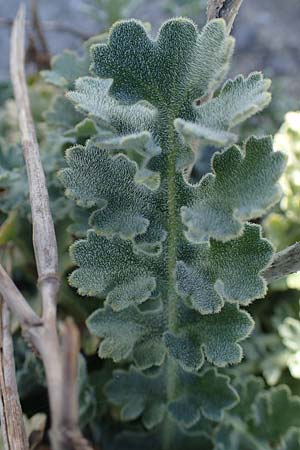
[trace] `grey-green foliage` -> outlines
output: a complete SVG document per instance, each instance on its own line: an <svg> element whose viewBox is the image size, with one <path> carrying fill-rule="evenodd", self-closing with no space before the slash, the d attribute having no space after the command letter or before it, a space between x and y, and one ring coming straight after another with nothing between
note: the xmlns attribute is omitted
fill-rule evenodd
<svg viewBox="0 0 300 450"><path fill-rule="evenodd" d="M284 155L273 152L271 138L251 139L241 146L233 146L214 154L212 172L195 185L189 182L187 172L202 142L230 146L238 139L230 129L266 106L270 99L268 92L269 82L256 72L245 79L241 76L219 88L228 69L233 47L233 39L228 37L224 20L212 20L200 33L191 21L179 18L164 23L156 40L151 39L142 24L133 20L118 23L112 28L108 43L92 47L92 70L95 76L81 78L76 84L77 90L69 94L69 98L95 123L96 133L85 146L76 146L67 152L68 167L59 173L68 193L81 207L92 208L87 237L75 243L71 252L77 268L70 277L70 282L82 294L104 299L104 305L94 312L87 321L90 331L101 338L99 357L133 365L128 371L117 372L106 390L113 403L120 406L122 419L128 421L140 418L145 427L151 430L147 440L156 450L199 449L199 439L204 439L202 450L212 449L212 442L208 432L239 399L227 377L208 367L209 363L221 367L240 362L242 357L241 342L248 337L253 327L251 316L241 308L266 294L266 285L262 273L272 259L272 246L261 234L260 226L246 222L261 215L278 200L280 193L277 182L285 166ZM144 436L130 432L120 436L118 449L141 448Z"/></svg>
<svg viewBox="0 0 300 450"><path fill-rule="evenodd" d="M10 211L17 210L21 217L31 220L30 215L29 195L26 168L21 147L20 145L3 145L3 147L0 142L0 187L2 191L0 210L5 213L9 213ZM61 220L67 216L71 208L70 201L66 200L62 195L62 191L61 186L56 176L57 170L64 166L64 159L59 149L53 147L44 150L41 155L44 168L47 177L49 196L50 194L50 206L55 221Z"/></svg>
<svg viewBox="0 0 300 450"><path fill-rule="evenodd" d="M293 377L299 379L300 377L300 321L292 317L287 317L280 325L278 328L279 334L282 340L285 350L286 360L286 364L290 372Z"/></svg>
<svg viewBox="0 0 300 450"><path fill-rule="evenodd" d="M46 70L41 72L45 80L46 81L58 87L72 87L73 83L75 79L86 74L88 66L89 59L87 55L82 58L80 58L74 51L66 50L63 53L52 58L51 65L51 70Z"/></svg>
<svg viewBox="0 0 300 450"><path fill-rule="evenodd" d="M215 438L216 444L214 450L253 450L295 450L299 448L300 440L300 401L299 397L293 396L288 386L282 385L265 390L262 379L251 376L241 379L235 380L233 384L237 391L240 398L240 403L228 412L227 412L222 424L219 425L215 431Z"/></svg>

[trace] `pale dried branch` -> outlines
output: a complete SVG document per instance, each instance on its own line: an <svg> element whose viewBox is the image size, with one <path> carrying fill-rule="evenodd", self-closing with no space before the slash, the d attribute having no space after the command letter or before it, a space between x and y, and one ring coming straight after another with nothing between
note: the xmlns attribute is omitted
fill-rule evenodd
<svg viewBox="0 0 300 450"><path fill-rule="evenodd" d="M63 433L61 435L62 441L60 445L66 450L76 449L81 450L91 450L89 443L84 439L79 431L78 416L78 388L77 383L78 361L78 356L80 345L80 334L72 318L68 318L65 322L62 337L63 371L63 381L61 395L61 425L63 429Z"/></svg>
<svg viewBox="0 0 300 450"><path fill-rule="evenodd" d="M40 157L30 106L25 73L24 41L25 27L25 8L21 6L14 22L11 39L11 55L10 62L11 76L19 118L19 122L22 138L22 143L27 172L32 215L33 237L33 243L38 275L38 284L43 306L42 321L41 326L27 326L28 338L40 354L45 368L51 413L51 441L54 450L87 450L86 442L82 437L79 428L76 429L74 421L75 414L78 415L77 408L73 411L67 410L70 417L69 421L74 424L74 432L77 436L76 445L72 440L65 437L64 423L67 412L62 408L65 392L63 357L57 333L57 295L59 286L57 245L53 221L50 209L45 177ZM4 292L3 296L13 311L18 315L18 303ZM67 379L68 383L75 383L75 380ZM22 305L25 310L24 301L22 301ZM76 372L69 375L76 376ZM29 319L29 310L26 311Z"/></svg>
<svg viewBox="0 0 300 450"><path fill-rule="evenodd" d="M42 322L41 318L37 315L29 305L10 277L0 264L0 293L16 316L19 322L23 328L40 326Z"/></svg>
<svg viewBox="0 0 300 450"><path fill-rule="evenodd" d="M0 298L0 382L0 406L1 428L5 450L29 450L28 440L26 434L20 402L18 392L14 360L14 356L12 338L10 331L10 313L7 304Z"/></svg>
<svg viewBox="0 0 300 450"><path fill-rule="evenodd" d="M54 227L50 209L48 192L46 186L46 181L40 157L38 145L31 112L24 68L25 64L24 26L25 22L24 6L21 6L17 15L15 23L12 30L10 63L11 75L15 98L17 106L22 139L22 143L28 178L33 229L33 243L40 287L42 294L43 302L43 306L46 310L50 307L52 310L52 303L56 301L56 297L59 284L57 273L58 267L57 245Z"/></svg>
<svg viewBox="0 0 300 450"><path fill-rule="evenodd" d="M237 15L242 4L243 0L208 0L207 5L207 19L210 20L217 18L222 18L226 21L228 33L230 33L235 19Z"/></svg>
<svg viewBox="0 0 300 450"><path fill-rule="evenodd" d="M272 263L263 274L264 277L268 283L278 280L286 276L296 272L300 271L300 243L297 243L275 254Z"/></svg>
<svg viewBox="0 0 300 450"><path fill-rule="evenodd" d="M51 64L51 55L50 51L44 31L44 29L40 20L38 9L38 0L31 0L31 26L29 36L29 41L28 46L26 52L26 61L35 63L38 69L38 70L49 69Z"/></svg>
<svg viewBox="0 0 300 450"><path fill-rule="evenodd" d="M64 383L62 388L64 395L62 399L62 420L66 429L72 429L79 424L77 424L78 419L77 388L77 382L76 384L78 365L78 356L80 345L80 337L79 332L74 322L70 317L65 322L62 337L62 343Z"/></svg>
<svg viewBox="0 0 300 450"><path fill-rule="evenodd" d="M32 25L37 35L42 48L42 50L49 58L50 60L50 52L49 48L44 32L43 26L40 19L38 9L38 0L31 0L31 7Z"/></svg>
<svg viewBox="0 0 300 450"><path fill-rule="evenodd" d="M59 411L60 399L59 388L62 382L61 359L56 323L56 304L59 282L57 273L58 267L57 245L53 221L51 215L45 177L40 157L38 145L31 112L25 73L25 6L21 5L12 29L10 63L11 78L18 112L23 151L26 164L32 217L33 237L33 244L38 276L39 289L41 294L43 306L43 326L40 330L39 340L34 335L30 336L34 345L40 353L44 363L49 391L49 396L52 415L52 424L55 429L59 429Z"/></svg>

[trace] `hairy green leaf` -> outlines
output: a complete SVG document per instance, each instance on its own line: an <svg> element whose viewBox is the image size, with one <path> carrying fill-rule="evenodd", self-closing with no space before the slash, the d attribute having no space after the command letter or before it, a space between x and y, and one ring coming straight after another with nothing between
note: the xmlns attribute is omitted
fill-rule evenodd
<svg viewBox="0 0 300 450"><path fill-rule="evenodd" d="M247 141L244 150L237 147L231 147L224 152L215 154L212 162L213 174L206 175L196 187L197 191L197 198L192 206L182 208L182 219L187 228L186 236L190 241L200 242L208 237L212 237L219 240L225 241L241 234L244 226L244 221L259 217L279 200L281 191L277 182L283 170L285 163L285 158L281 152L273 153L271 138L256 139L252 138Z"/></svg>
<svg viewBox="0 0 300 450"><path fill-rule="evenodd" d="M164 381L166 375L161 368L154 374L145 374L131 367L128 373L120 370L114 372L114 376L106 389L109 400L115 404L122 406L121 413L121 418L126 421L134 420L142 415L142 421L146 428L150 429L161 423L167 411L172 419L184 427L188 428L197 423L202 415L211 420L220 421L223 416L224 410L231 408L237 401L236 393L229 384L229 378L223 375L218 374L215 369L209 369L200 374L190 374L180 371L178 383L174 400L167 405L167 394Z"/></svg>
<svg viewBox="0 0 300 450"><path fill-rule="evenodd" d="M171 356L176 359L185 370L192 371L197 371L203 366L205 354L208 361L220 367L240 362L242 357L242 350L238 342L243 340L251 333L253 326L253 322L249 314L244 311L239 310L237 306L227 304L219 314L203 315L197 314L192 310L183 306L179 306L179 318L175 333L165 332L165 342Z"/></svg>
<svg viewBox="0 0 300 450"><path fill-rule="evenodd" d="M195 108L196 117L194 122L177 119L175 122L176 129L181 133L188 144L192 138L205 140L219 146L225 146L234 143L237 139L237 135L229 131L232 128L249 117L258 112L268 105L271 99L271 94L267 91L270 85L270 80L264 80L262 74L256 72L249 75L246 79L240 74L235 80L227 81L218 95L212 99Z"/></svg>
<svg viewBox="0 0 300 450"><path fill-rule="evenodd" d="M199 36L193 23L185 19L177 19L166 22L161 28L158 39L154 41L150 39L141 23L133 20L123 22L113 27L109 39L108 45L99 45L92 48L93 70L97 75L103 78L114 78L110 91L116 98L132 102L140 100L146 100L156 106L162 102L167 104L185 99L193 100L203 95L216 84L225 75L232 46L232 39L227 36L223 20L216 20L205 27ZM212 50L213 46L207 46L207 41L212 42L217 47L216 52ZM205 61L205 65L200 65L200 61Z"/></svg>
<svg viewBox="0 0 300 450"><path fill-rule="evenodd" d="M253 300L264 296L266 292L266 283L259 273L269 265L273 252L272 247L268 241L261 238L260 226L247 224L243 235L236 239L224 243L211 239L209 245L205 244L188 247L185 253L186 261L178 261L177 266L178 289L180 294L188 296L193 307L204 315L220 311L225 301L247 305Z"/></svg>
<svg viewBox="0 0 300 450"><path fill-rule="evenodd" d="M97 295L101 297L106 295L106 304L108 304L117 311L121 310L129 306L139 304L145 301L150 297L156 286L155 278L143 263L143 258L139 255L134 253L130 243L119 238L107 239L104 237L98 236L94 231L89 231L87 240L78 241L72 249L72 253L73 257L82 267L73 272L70 278L70 283L77 288L82 295L87 295L92 296Z"/></svg>
<svg viewBox="0 0 300 450"><path fill-rule="evenodd" d="M77 53L73 51L68 50L64 50L62 54L53 57L51 63L51 70L45 70L41 72L45 80L46 81L58 87L71 87L74 82L77 78L82 76L87 73L88 65L88 58L79 58Z"/></svg>
<svg viewBox="0 0 300 450"><path fill-rule="evenodd" d="M161 338L165 326L165 322L161 308L151 311L142 312L133 306L119 312L114 312L108 305L106 308L97 310L88 318L87 325L92 334L99 336L103 339L99 348L99 356L103 358L112 358L116 363L125 359L133 359L137 366L144 370L154 365L161 365L165 358L166 350Z"/></svg>
<svg viewBox="0 0 300 450"><path fill-rule="evenodd" d="M152 124L156 114L156 110L148 104L144 103L138 103L129 107L125 107L122 103L117 101L109 92L112 84L112 80L105 80L89 77L79 78L76 82L76 91L72 91L67 94L68 98L74 102L80 110L88 113L93 117L100 119L100 123L106 123L111 130L116 129L124 134L127 133L151 129Z"/></svg>

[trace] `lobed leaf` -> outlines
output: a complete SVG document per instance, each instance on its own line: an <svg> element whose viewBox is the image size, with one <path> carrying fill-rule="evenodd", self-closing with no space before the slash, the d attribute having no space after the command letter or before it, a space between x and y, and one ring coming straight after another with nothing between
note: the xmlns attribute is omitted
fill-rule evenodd
<svg viewBox="0 0 300 450"><path fill-rule="evenodd" d="M125 134L140 131L144 131L152 128L156 113L156 109L145 103L139 103L129 106L124 105L108 93L112 84L112 80L106 80L89 77L78 78L75 85L76 90L67 93L67 97L76 104L78 109L89 114L93 117L100 119L100 123L105 123L110 129L115 128Z"/></svg>
<svg viewBox="0 0 300 450"><path fill-rule="evenodd" d="M134 20L124 21L113 26L110 35L107 45L99 45L92 47L92 70L99 76L103 78L114 78L110 91L117 99L131 103L141 100L146 100L154 105L182 103L193 100L203 95L221 81L227 70L232 48L233 40L227 35L224 20L214 20L205 27L200 35L194 23L186 19L180 18L167 21L163 25L156 40L152 40L147 34L146 30L140 22ZM212 46L207 46L208 41Z"/></svg>
<svg viewBox="0 0 300 450"><path fill-rule="evenodd" d="M195 188L197 192L196 199L191 206L182 207L181 211L183 224L187 227L186 236L191 242L200 242L209 237L224 241L234 238L242 233L244 225L244 221L259 217L279 200L281 191L278 182L285 165L285 156L279 152L273 153L271 138L256 139L251 137L246 143L244 152L237 147L232 147L221 153L216 153L212 161L213 174L206 175Z"/></svg>
<svg viewBox="0 0 300 450"><path fill-rule="evenodd" d="M271 261L273 250L269 242L261 237L261 230L258 225L247 224L242 235L238 238L224 243L211 239L209 244L204 244L187 247L186 254L177 264L177 286L180 294L189 298L193 308L203 314L209 314L219 312L226 302L248 305L253 300L264 296L266 292L266 283L260 274L268 265Z"/></svg>
<svg viewBox="0 0 300 450"><path fill-rule="evenodd" d="M131 366L129 371L119 370L114 371L112 380L108 384L105 389L108 398L114 405L121 406L121 419L125 421L131 421L141 417L142 422L147 429L151 429L161 423L166 413L166 396L163 370L161 369L154 374L145 374Z"/></svg>
<svg viewBox="0 0 300 450"><path fill-rule="evenodd" d="M185 372L181 372L179 377L180 387L178 387L174 400L171 401L168 408L171 415L181 426L189 428L197 423L200 419L202 415L206 418L215 421L221 421L224 415L224 411L233 407L238 402L238 397L235 391L229 384L229 377L217 373L216 369L209 369L200 374L189 374Z"/></svg>
<svg viewBox="0 0 300 450"><path fill-rule="evenodd" d="M223 375L218 374L215 369L209 369L199 374L189 374L179 371L179 383L173 400L167 406L167 394L164 380L166 375L162 367L154 374L145 374L132 367L128 372L121 370L115 371L112 381L106 386L106 392L110 401L121 407L121 419L127 421L135 420L141 416L143 423L147 429L151 429L161 423L167 411L173 419L181 426L189 428L199 421L202 416L211 420L220 421L226 409L230 409L237 402L237 395L229 383L229 378Z"/></svg>
<svg viewBox="0 0 300 450"><path fill-rule="evenodd" d="M140 234L145 233L149 225L152 211L155 207L155 195L149 188L137 181L137 164L131 161L123 155L111 156L108 150L89 142L86 147L77 146L68 150L67 155L68 167L60 172L60 178L67 189L66 194L77 200L79 204L88 207L97 206L90 219L90 223L96 231L109 236L118 235L125 239L132 238Z"/></svg>
<svg viewBox="0 0 300 450"><path fill-rule="evenodd" d="M67 153L68 167L61 175L68 192L79 204L92 209L87 237L73 246L74 261L79 267L70 277L71 282L81 293L105 298L104 307L94 312L87 321L90 332L100 338L99 356L123 363L134 362L129 371L118 370L106 389L112 402L121 408L121 420L130 421L141 420L145 428L153 430L144 442L144 433L124 433L111 444L113 448L195 449L211 450L213 445L207 435L213 433L214 421L225 420L224 425L217 428L217 446L225 441L232 450L248 450L252 438L265 444L264 437L257 436L250 399L260 399L255 382L240 390L246 401L240 411L247 418L241 429L248 433L245 440L237 427L237 405L229 412L238 399L226 376L218 374L214 368L199 372L206 360L221 367L240 362L242 355L241 343L253 329L253 320L239 307L265 295L266 285L261 274L271 261L273 251L269 242L262 238L259 226L244 222L257 217L278 200L279 192L277 182L285 164L281 153L273 153L270 139L250 139L244 148L233 147L214 156L213 172L196 185L189 184L184 169L193 163L193 156L207 140L222 146L234 142L236 137L231 128L264 107L269 101L269 81L256 73L227 82L217 95L211 98L227 72L233 45L223 20L210 21L200 34L193 22L181 18L168 21L162 26L156 39L151 38L141 23L133 20L117 23L111 30L107 44L95 45L92 50L92 70L105 80L88 77L79 79L75 91L68 94L79 110L89 114L88 123L82 124L82 130L92 129L93 137L86 147L76 147ZM77 232L83 232L87 225L85 215L79 217ZM79 132L75 124L69 137L77 138ZM141 430L139 423L131 424L131 430Z"/></svg>
<svg viewBox="0 0 300 450"><path fill-rule="evenodd" d="M292 395L289 387L285 385L282 385L277 387L272 388L268 391L259 394L256 401L253 406L253 427L257 436L267 442L279 442L291 428L295 427L300 428L300 398Z"/></svg>
<svg viewBox="0 0 300 450"><path fill-rule="evenodd" d="M170 355L177 360L183 369L189 371L198 371L203 365L206 357L208 361L219 367L224 367L230 364L235 364L240 362L242 358L242 348L238 343L248 337L253 328L253 321L248 313L239 309L236 305L226 304L219 314L204 315L198 314L183 305L179 305L178 320L175 334L168 331L164 334L164 340Z"/></svg>
<svg viewBox="0 0 300 450"><path fill-rule="evenodd" d="M98 235L90 229L86 240L80 240L76 242L72 248L72 257L80 267L72 273L69 279L71 285L77 288L81 295L96 296L106 296L105 304L110 305L114 310L119 311L133 305L139 304L147 300L155 289L156 285L156 280L145 264L142 257L133 253L133 249L131 243L116 237L112 239L108 239Z"/></svg>
<svg viewBox="0 0 300 450"><path fill-rule="evenodd" d="M175 122L175 127L182 135L188 144L192 138L208 141L218 146L227 146L237 141L237 135L229 131L235 126L265 108L269 103L271 99L271 95L268 91L271 83L269 79L264 79L261 73L253 72L245 79L241 74L233 80L228 80L223 87L218 95L205 103L195 107L195 122L187 121L178 118Z"/></svg>
<svg viewBox="0 0 300 450"><path fill-rule="evenodd" d="M216 443L215 450L247 450L251 448L256 448L268 450L294 450L298 449L300 433L298 412L300 401L299 397L293 396L287 386L282 385L267 391L263 389L263 383L262 379L251 376L246 378L238 378L233 384L237 391L240 397L240 401L234 408L227 412L224 422L218 426L215 435Z"/></svg>
<svg viewBox="0 0 300 450"><path fill-rule="evenodd" d="M111 358L116 362L131 358L139 368L144 369L154 366L160 366L165 359L166 350L161 338L165 325L165 320L163 316L161 308L156 310L143 312L133 306L118 312L113 311L108 305L106 308L97 310L87 319L87 325L91 333L102 338L99 350L99 356L102 358Z"/></svg>

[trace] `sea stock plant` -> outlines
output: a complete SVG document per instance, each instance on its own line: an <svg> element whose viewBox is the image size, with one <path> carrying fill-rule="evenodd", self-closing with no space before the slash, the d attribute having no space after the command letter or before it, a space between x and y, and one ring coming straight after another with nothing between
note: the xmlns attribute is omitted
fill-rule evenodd
<svg viewBox="0 0 300 450"><path fill-rule="evenodd" d="M149 25L133 19L116 22L109 32L90 39L85 43L81 55L67 50L52 60L52 67L31 83L31 101L43 168L46 176L49 204L57 238L61 285L58 298L58 329L66 327L62 337L62 355L69 333L75 366L77 362L76 331L70 322L60 323L68 315L73 315L81 331L81 353L78 359L78 417L74 417L71 407L75 390L73 366L71 381L62 379L61 396L48 386L52 418L51 443L53 450L91 450L79 430L98 449L115 450L300 450L300 400L298 387L287 379L286 372L296 382L299 377L300 331L297 293L293 305L268 306L273 315L265 333L265 318L254 300L265 298L278 248L263 236L273 237L270 225L280 203L286 214L291 205L281 198L288 179L297 180L290 162L282 179L287 159L278 137L274 147L271 137L245 137L245 121L266 108L271 100L270 83L259 71L224 81L229 70L234 48L234 39L230 35L233 18L229 5L240 6L242 0L209 2L208 22L200 31L193 21L180 17L164 22L155 38L151 37ZM28 199L28 183L14 118L18 109L10 99L0 114L1 255L10 255L13 269L28 284L26 296L34 307L38 300L34 273L27 274L27 266L34 264L31 245L25 237L36 224L31 214L33 204ZM52 367L41 338L36 338L47 324L31 313L36 321L31 342L41 353L44 370L15 332L17 378L21 400L40 394L47 385L49 375L60 370L60 362ZM138 4L134 1L117 1L119 7ZM294 223L298 204L291 203ZM71 415L71 434L64 429ZM110 8L110 2L100 1L100 5ZM70 257L65 249L71 242ZM60 401L53 404L53 393ZM28 341L28 323L24 333ZM51 276L57 282L57 272Z"/></svg>
<svg viewBox="0 0 300 450"><path fill-rule="evenodd" d="M237 146L238 137L231 129L269 104L270 82L257 72L228 81L220 87L229 67L234 41L228 34L224 19L211 20L200 33L194 23L188 19L178 18L164 22L155 40L150 37L142 23L132 20L119 22L112 27L107 43L92 46L92 76L79 78L67 97L94 122L97 133L83 146L77 145L67 150L67 166L59 175L69 197L76 200L79 206L91 210L86 238L76 241L70 250L73 260L78 267L70 276L70 283L80 294L98 298L102 305L86 320L90 332L100 338L99 357L112 359L119 367L104 389L109 401L119 409L119 421L130 425L109 444L118 449L149 448L158 450L193 449L265 449L282 449L299 443L299 418L276 429L278 409L272 412L267 406L277 402L296 412L300 407L300 402L285 386L265 392L260 380L249 379L243 388L221 369L240 362L242 358L241 342L249 336L253 328L253 320L244 307L267 293L263 272L272 262L273 246L262 236L261 227L250 221L260 217L280 199L278 180L284 170L286 158L282 153L273 151L271 137L250 138ZM211 171L194 185L189 178L190 167L207 143L218 148L212 159ZM265 431L261 426L264 421L268 424Z"/></svg>

